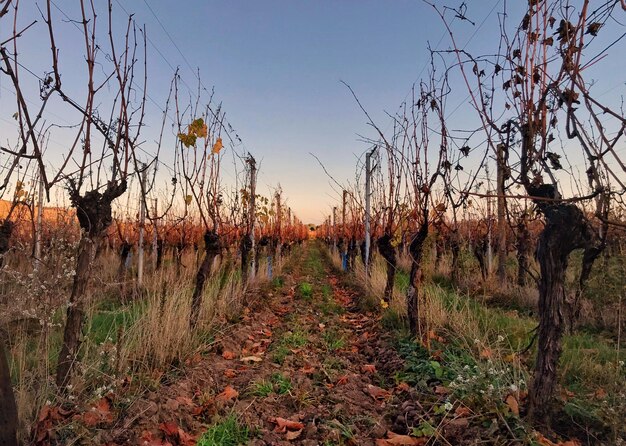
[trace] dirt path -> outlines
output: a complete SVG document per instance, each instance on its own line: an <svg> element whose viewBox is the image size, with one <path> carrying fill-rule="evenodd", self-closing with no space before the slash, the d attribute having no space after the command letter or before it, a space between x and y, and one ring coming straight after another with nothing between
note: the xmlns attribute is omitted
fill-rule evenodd
<svg viewBox="0 0 626 446"><path fill-rule="evenodd" d="M134 404L126 421L110 434L111 444L194 444L211 425L215 440L200 444L236 444L237 439L247 438L248 444L261 445L301 444L306 445L347 445L424 444L415 438L389 443L376 439L386 438L387 432L407 430L401 414L415 408L403 401L418 399L407 385L397 385L393 377L403 364L379 328L379 321L373 315L360 313L356 308L356 293L343 286L315 243L308 243L293 253L281 276L264 295L258 296L252 308L245 311L241 321L226 335L217 341L213 350L185 369L185 376L146 395L144 399Z"/></svg>

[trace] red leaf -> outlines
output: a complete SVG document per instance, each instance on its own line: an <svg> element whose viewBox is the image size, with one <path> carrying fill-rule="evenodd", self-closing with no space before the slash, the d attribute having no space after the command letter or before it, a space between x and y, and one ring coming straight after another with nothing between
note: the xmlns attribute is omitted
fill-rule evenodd
<svg viewBox="0 0 626 446"><path fill-rule="evenodd" d="M296 431L305 428L303 423L279 417L271 418L270 417L269 421L277 425L275 431L285 432L288 430Z"/></svg>
<svg viewBox="0 0 626 446"><path fill-rule="evenodd" d="M113 415L111 412L111 408L109 400L105 397L98 400L94 406L89 410L83 414L82 418L85 425L91 427L95 427L96 425L110 423L113 421Z"/></svg>
<svg viewBox="0 0 626 446"><path fill-rule="evenodd" d="M216 400L224 402L231 400L235 398L239 395L238 391L233 388L233 387L229 385L224 389L225 390L216 396Z"/></svg>
<svg viewBox="0 0 626 446"><path fill-rule="evenodd" d="M388 391L379 387L370 384L366 387L366 391L374 400L378 401L382 401L385 400L391 396L391 393Z"/></svg>
<svg viewBox="0 0 626 446"><path fill-rule="evenodd" d="M375 365L371 364L366 364L361 367L361 371L364 373L369 373L373 374L376 373L376 369Z"/></svg>
<svg viewBox="0 0 626 446"><path fill-rule="evenodd" d="M235 359L236 355L234 352L228 350L224 350L222 354L222 357L227 360L231 360Z"/></svg>

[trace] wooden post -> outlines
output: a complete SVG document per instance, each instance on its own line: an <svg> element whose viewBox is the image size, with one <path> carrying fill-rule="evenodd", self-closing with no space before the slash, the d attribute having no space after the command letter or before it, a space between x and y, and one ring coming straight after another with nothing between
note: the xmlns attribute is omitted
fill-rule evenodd
<svg viewBox="0 0 626 446"><path fill-rule="evenodd" d="M337 248L337 207L335 206L333 207L332 222L333 243L333 252L336 252Z"/></svg>
<svg viewBox="0 0 626 446"><path fill-rule="evenodd" d="M504 284L506 277L506 271L505 269L507 253L506 242L506 217L505 180L504 170L505 168L504 151L505 147L504 144L497 144L497 183L496 187L497 193L497 214L498 236L497 241L498 263L497 276L500 284Z"/></svg>
<svg viewBox="0 0 626 446"><path fill-rule="evenodd" d="M153 201L152 219L153 225L153 241L152 239L153 246L152 250L155 264L154 266L156 271L157 260L158 254L158 240L157 215L157 210L158 210L157 206L158 202L156 197Z"/></svg>
<svg viewBox="0 0 626 446"><path fill-rule="evenodd" d="M364 218L365 240L365 255L364 253L366 278L369 278L370 272L369 258L370 254L371 238L371 205L370 201L371 197L371 177L372 173L371 164L371 157L377 147L374 147L371 151L366 154L366 166L365 189L365 214Z"/></svg>
<svg viewBox="0 0 626 446"><path fill-rule="evenodd" d="M493 259L492 246L492 230L493 222L491 196L491 185L489 173L489 168L486 164L486 173L488 185L487 196L487 228L488 232L487 237L487 276L491 275Z"/></svg>
<svg viewBox="0 0 626 446"><path fill-rule="evenodd" d="M248 214L249 234L251 250L251 255L252 259L251 264L251 269L249 273L249 278L254 278L256 270L256 258L255 254L256 250L255 245L255 229L256 217L255 213L256 209L255 201L256 197L256 179L257 171L255 158L251 156L247 159L250 166L250 194Z"/></svg>
<svg viewBox="0 0 626 446"><path fill-rule="evenodd" d="M277 191L275 196L276 198L276 220L277 226L276 230L277 244L276 252L277 262L281 254L282 234L282 225L281 227L282 219L282 211L281 194L280 190Z"/></svg>
<svg viewBox="0 0 626 446"><path fill-rule="evenodd" d="M40 178L39 183L38 194L37 217L34 237L35 235L34 255L35 259L34 266L34 270L38 271L41 264L41 253L42 231L42 222L44 197L43 193L44 185L43 180L44 179Z"/></svg>
<svg viewBox="0 0 626 446"><path fill-rule="evenodd" d="M348 242L347 237L346 218L346 214L347 194L348 194L347 190L343 190L342 199L342 226L341 231L343 239L343 246L341 255L342 261L342 268L345 272L347 269L347 254Z"/></svg>
<svg viewBox="0 0 626 446"><path fill-rule="evenodd" d="M142 166L141 178L140 199L139 226L138 257L137 272L137 284L140 288L143 283L144 255L144 239L145 225L146 203L146 198L144 194L146 193L147 173L147 167L144 163Z"/></svg>

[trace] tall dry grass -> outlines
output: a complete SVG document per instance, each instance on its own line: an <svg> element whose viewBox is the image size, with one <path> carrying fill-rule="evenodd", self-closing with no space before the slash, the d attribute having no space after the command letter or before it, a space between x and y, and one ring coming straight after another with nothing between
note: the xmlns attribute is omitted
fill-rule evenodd
<svg viewBox="0 0 626 446"><path fill-rule="evenodd" d="M157 272L148 260L144 287L139 291L134 280L134 269L127 271L125 284L119 283L117 272L119 261L116 253L108 253L96 261L89 293L84 335L76 371L70 383L68 395L57 395L53 379L61 343L65 310L66 284L53 291L59 294L45 299L43 303L29 295L20 302L7 302L13 307L12 318L6 317L2 324L2 333L9 347L10 363L20 422L19 434L22 441L28 441L29 431L43 406L50 402L83 403L115 391L129 375L137 376L167 373L173 367L179 367L190 357L204 350L213 337L239 315L249 294L268 280L266 260L262 259L258 273L254 279L243 284L237 260L225 255L222 262L218 259L213 266L211 276L205 286L199 321L195 330L189 330L189 318L197 261L195 253L189 252L183 258L184 267L179 270L173 262L167 262ZM4 293L18 295L30 292L28 275L18 270L14 262L5 269ZM37 283L49 283L58 279L44 269L36 279ZM272 266L275 274L280 274L282 261ZM20 261L19 266L26 272L30 266ZM67 274L65 282L71 283L71 275ZM136 391L142 393L142 386L137 386Z"/></svg>

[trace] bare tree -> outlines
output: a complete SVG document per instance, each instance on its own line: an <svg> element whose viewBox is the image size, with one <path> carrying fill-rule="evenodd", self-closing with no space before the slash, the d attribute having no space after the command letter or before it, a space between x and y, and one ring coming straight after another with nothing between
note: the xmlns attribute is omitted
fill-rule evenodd
<svg viewBox="0 0 626 446"><path fill-rule="evenodd" d="M612 196L625 191L624 176L626 169L615 148L623 139L626 122L622 110L600 102L594 95L585 71L589 66L603 62L606 52L615 42L611 42L594 55L588 53L598 50L592 43L603 28L611 24L620 2L606 1L593 5L587 0L577 2L553 1L528 1L528 10L511 32L504 13L501 17L501 39L496 56L476 57L458 46L444 11L432 5L446 25L453 45L453 53L470 95L470 102L480 118L487 140L486 147L495 156L498 145L502 145L507 168L507 189L512 185L521 185L545 220L545 226L539 238L536 255L540 266L538 352L530 394L530 415L535 421L544 422L552 412L566 316L576 312L577 298L569 299L565 286L565 273L571 252L576 249L583 249L582 271L578 288L582 291L593 264L603 248L608 226L612 222L608 217ZM567 174L558 146L560 142L578 153L586 165L587 194L567 197L568 191L560 185L560 178ZM595 202L594 216L603 228L600 235L578 203Z"/></svg>

